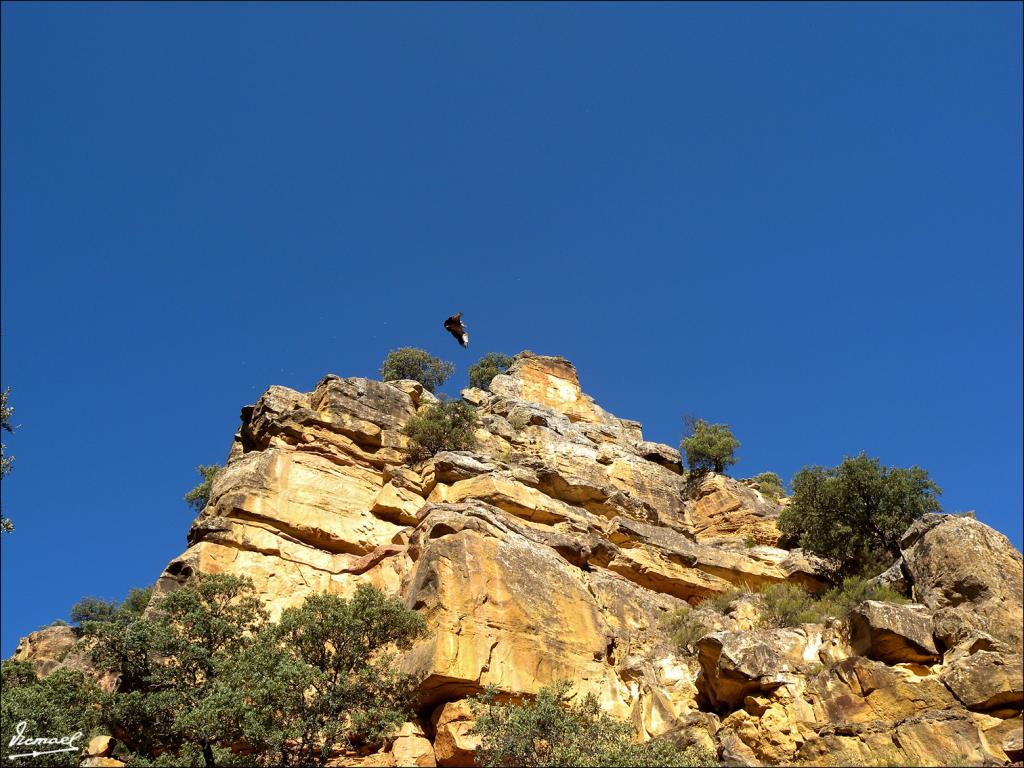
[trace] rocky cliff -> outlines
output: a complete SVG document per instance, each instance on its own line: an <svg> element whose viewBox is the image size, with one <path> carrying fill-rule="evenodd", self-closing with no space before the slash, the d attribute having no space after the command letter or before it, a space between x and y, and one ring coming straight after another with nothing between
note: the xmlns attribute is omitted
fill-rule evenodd
<svg viewBox="0 0 1024 768"><path fill-rule="evenodd" d="M1021 664L1022 556L998 533L968 517L936 516L919 521L903 538L903 558L884 578L918 601L907 605L865 602L847 619L783 629L757 629L756 599L739 599L723 612L702 607L710 632L688 654L670 643L662 622L675 608L735 589L792 581L813 591L822 588L812 557L778 548L777 505L746 484L721 476L687 479L675 448L645 441L640 424L608 414L582 392L574 366L561 358L526 356L484 390L462 391L481 419L475 451L442 453L414 462L402 425L435 398L418 384L326 376L310 394L273 386L243 413L224 471L215 480L209 504L188 533L188 548L161 574L157 592L171 589L197 572L227 572L251 577L273 616L318 591L350 595L364 581L400 597L426 618L430 633L404 657L404 667L421 678L418 720L405 725L389 751L372 757L374 764L471 765L474 744L466 699L490 683L508 694L530 694L561 677L573 680L577 691L595 693L608 713L631 722L641 738L665 734L710 746L729 764L950 764L1002 764L1021 759L1022 668ZM29 637L18 654L42 659Z"/></svg>

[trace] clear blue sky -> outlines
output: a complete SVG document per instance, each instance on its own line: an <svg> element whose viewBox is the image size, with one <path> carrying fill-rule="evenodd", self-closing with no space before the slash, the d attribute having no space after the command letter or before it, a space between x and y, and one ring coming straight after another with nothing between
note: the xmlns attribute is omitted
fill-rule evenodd
<svg viewBox="0 0 1024 768"><path fill-rule="evenodd" d="M194 465L224 461L241 409L272 383L309 391L324 373L374 377L388 349L414 344L457 363L449 393L464 385L467 366L487 351L557 353L577 363L585 389L614 414L643 421L647 438L677 445L684 412L731 425L742 444L737 477L772 469L788 479L805 464L833 465L863 450L895 466L921 465L942 486L947 511L969 510L1022 545L1021 4L628 5L2 4L2 385L11 387L18 433L4 438L17 461L3 488L3 510L18 526L2 543L3 655L11 654L18 637L60 616L84 594L121 599L130 587L149 584L182 549L192 516L180 497L197 481ZM465 352L440 327L447 314L462 310L472 343Z"/></svg>

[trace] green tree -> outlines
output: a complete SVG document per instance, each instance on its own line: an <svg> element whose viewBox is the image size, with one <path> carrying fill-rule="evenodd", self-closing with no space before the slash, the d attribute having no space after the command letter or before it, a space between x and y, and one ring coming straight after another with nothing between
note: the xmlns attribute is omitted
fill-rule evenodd
<svg viewBox="0 0 1024 768"><path fill-rule="evenodd" d="M184 496L184 500L196 513L201 513L209 502L212 486L216 476L225 468L219 465L200 465L195 469L203 479L198 485L193 488Z"/></svg>
<svg viewBox="0 0 1024 768"><path fill-rule="evenodd" d="M737 463L735 452L741 444L733 435L727 424L710 424L703 420L687 418L687 427L690 434L682 439L679 449L685 453L690 471L699 472L713 471L717 473L723 473L727 467Z"/></svg>
<svg viewBox="0 0 1024 768"><path fill-rule="evenodd" d="M23 758L8 759L13 755L59 748L64 745L38 746L19 744L17 738L20 733L25 739L69 737L68 746L84 747L98 724L98 710L103 697L97 686L79 670L58 669L40 680L29 662L7 660L0 665L0 758L4 765L63 766L78 766L80 758L79 750L41 755L29 759Z"/></svg>
<svg viewBox="0 0 1024 768"><path fill-rule="evenodd" d="M899 540L910 524L927 513L942 512L937 497L942 490L929 479L928 472L916 466L908 469L881 466L880 461L862 454L854 458L847 457L839 466L827 469L817 466L805 467L793 478L791 504L780 514L779 521L783 547L797 545L825 559L835 581L845 576L874 574L887 567L899 557Z"/></svg>
<svg viewBox="0 0 1024 768"><path fill-rule="evenodd" d="M779 475L773 472L763 472L752 478L749 481L756 489L769 498L774 501L785 495L785 486L783 481Z"/></svg>
<svg viewBox="0 0 1024 768"><path fill-rule="evenodd" d="M118 608L117 616L123 620L129 621L140 617L148 605L155 589L151 586L143 588L131 588L125 599Z"/></svg>
<svg viewBox="0 0 1024 768"><path fill-rule="evenodd" d="M469 381L471 387L488 390L492 379L499 374L504 374L513 363L515 358L499 353L492 352L485 355L468 369Z"/></svg>
<svg viewBox="0 0 1024 768"><path fill-rule="evenodd" d="M397 670L396 648L407 648L425 630L421 616L405 608L403 603L363 583L349 600L335 595L311 595L301 608L286 609L277 625L266 628L220 677L212 696L192 714L199 722L216 723L222 736L240 740L255 749L262 761L279 765L324 765L340 747L379 746L411 713L415 680Z"/></svg>
<svg viewBox="0 0 1024 768"><path fill-rule="evenodd" d="M103 707L103 724L128 740L128 748L143 760L152 760L165 753L181 756L183 749L202 756L204 765L214 766L219 749L213 744L218 735L190 716L211 691L227 661L246 647L252 634L266 624L266 613L254 595L251 580L226 574L202 575L160 599L151 618L134 617L131 609L115 613L111 620L86 622L82 627L86 638L94 640L90 654L95 667L120 675L119 689Z"/></svg>
<svg viewBox="0 0 1024 768"><path fill-rule="evenodd" d="M414 681L398 671L394 649L407 647L423 630L423 619L400 602L362 584L350 600L332 595L310 596L301 608L286 609L277 625L269 623L248 579L222 574L199 576L158 600L144 618L141 613L144 591L135 592L106 620L85 622L83 629L95 667L119 675L119 689L104 701L101 724L124 741L133 765L322 765L339 747L379 743L410 715ZM245 744L243 755L233 754L227 744Z"/></svg>
<svg viewBox="0 0 1024 768"><path fill-rule="evenodd" d="M73 606L70 611L70 619L73 624L81 624L88 621L110 621L114 616L118 607L114 601L108 601L95 597L89 596L82 599Z"/></svg>
<svg viewBox="0 0 1024 768"><path fill-rule="evenodd" d="M122 624L140 617L147 606L152 595L153 587L132 588L123 602L119 605L113 601L108 601L95 597L90 596L84 598L71 607L69 617L72 623L81 625L87 622L121 622Z"/></svg>
<svg viewBox="0 0 1024 768"><path fill-rule="evenodd" d="M443 450L467 450L475 446L476 413L472 406L461 400L441 398L439 402L429 405L419 413L410 418L403 429L403 433L412 441L415 452L422 456L429 456Z"/></svg>
<svg viewBox="0 0 1024 768"><path fill-rule="evenodd" d="M409 379L417 381L422 384L424 388L433 393L440 386L454 373L454 365L450 362L434 357L421 348L405 347L389 352L382 365L380 373L384 381Z"/></svg>
<svg viewBox="0 0 1024 768"><path fill-rule="evenodd" d="M578 703L573 703L568 680L539 690L533 702L525 704L498 703L493 688L472 703L477 718L472 731L483 736L477 752L477 764L491 768L511 766L715 766L714 757L705 750L691 747L684 750L661 738L642 743L635 742L631 725L613 719L603 712L596 698L591 694Z"/></svg>
<svg viewBox="0 0 1024 768"><path fill-rule="evenodd" d="M14 428L10 420L15 410L8 403L10 388L0 391L0 430L13 434ZM15 457L6 454L6 446L0 441L0 480L11 472ZM0 515L0 534L12 532L15 527L9 518Z"/></svg>

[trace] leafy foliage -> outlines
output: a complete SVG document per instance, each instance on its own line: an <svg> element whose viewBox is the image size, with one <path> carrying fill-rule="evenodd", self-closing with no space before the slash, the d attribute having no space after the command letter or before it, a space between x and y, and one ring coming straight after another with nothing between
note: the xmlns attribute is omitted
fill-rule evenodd
<svg viewBox="0 0 1024 768"><path fill-rule="evenodd" d="M827 591L820 597L820 601L829 606L830 614L837 617L845 617L858 605L867 600L879 601L897 604L903 604L908 602L907 598L890 587L882 585L872 584L865 577L856 576L845 578L841 584Z"/></svg>
<svg viewBox="0 0 1024 768"><path fill-rule="evenodd" d="M838 467L827 469L816 466L803 468L793 479L791 505L780 514L781 546L797 545L828 560L832 577L837 580L845 576L879 573L899 557L899 539L912 522L927 513L942 512L937 497L942 490L929 479L927 471L915 466L909 469L881 466L879 461L862 454L854 458L847 457Z"/></svg>
<svg viewBox="0 0 1024 768"><path fill-rule="evenodd" d="M840 584L820 594L812 594L795 584L781 583L766 585L756 590L737 588L707 598L699 605L726 614L737 599L745 595L756 595L758 606L758 625L765 628L794 627L806 623L824 623L830 618L844 619L858 605L866 600L872 600L900 604L907 602L907 598L887 586L877 585L862 577L849 577ZM684 653L694 652L698 640L710 631L692 607L682 606L669 615L663 622L663 627L677 648Z"/></svg>
<svg viewBox="0 0 1024 768"><path fill-rule="evenodd" d="M133 740L129 747L142 758L153 759L164 753L178 754L188 744L201 750L208 765L214 757L212 740L216 734L189 716L212 690L223 664L247 644L249 635L265 623L267 617L258 599L253 596L250 580L224 574L198 576L194 581L162 597L152 618L134 617L131 609L116 613L112 621L86 622L83 627L86 637L96 640L91 650L92 663L101 669L117 673L121 679L118 692L104 705L103 723L114 732L125 733Z"/></svg>
<svg viewBox="0 0 1024 768"><path fill-rule="evenodd" d="M332 595L311 596L302 607L285 610L279 624L266 628L222 678L210 700L194 714L199 720L218 722L223 733L256 747L257 752L282 765L323 765L339 746L378 745L409 716L415 680L398 671L393 647L406 648L424 631L423 618L368 585L360 585L351 600Z"/></svg>
<svg viewBox="0 0 1024 768"><path fill-rule="evenodd" d="M424 388L433 393L440 386L454 373L454 364L432 356L423 349L408 347L404 347L389 352L382 365L380 371L383 381L390 381L408 379L418 381Z"/></svg>
<svg viewBox="0 0 1024 768"><path fill-rule="evenodd" d="M779 475L773 472L764 472L750 479L751 484L759 491L773 501L777 501L781 497L785 495L785 486L783 481Z"/></svg>
<svg viewBox="0 0 1024 768"><path fill-rule="evenodd" d="M675 645L686 654L694 651L697 641L710 631L706 625L700 621L693 609L688 606L682 606L669 615L664 622L665 630ZM720 610L724 611L724 607Z"/></svg>
<svg viewBox="0 0 1024 768"><path fill-rule="evenodd" d="M93 643L91 657L97 667L120 675L120 689L105 701L101 715L104 726L127 741L131 765L322 765L339 746L379 742L408 716L412 680L398 672L391 647L406 647L423 629L422 619L398 601L362 584L350 600L331 595L310 596L302 607L286 610L278 624L270 624L249 580L222 574L200 576L158 600L148 617L142 618L145 591L133 591L108 620L85 622L84 633ZM224 744L246 744L246 755L233 755Z"/></svg>
<svg viewBox="0 0 1024 768"><path fill-rule="evenodd" d="M489 389L490 383L495 376L505 373L512 364L515 358L499 353L492 352L485 355L468 369L469 380L470 386L485 390Z"/></svg>
<svg viewBox="0 0 1024 768"><path fill-rule="evenodd" d="M712 471L723 474L724 470L737 462L735 452L741 444L733 435L728 425L722 424L711 424L699 419L687 422L690 433L681 440L680 449L686 456L687 463L691 471L698 472Z"/></svg>
<svg viewBox="0 0 1024 768"><path fill-rule="evenodd" d="M13 434L14 428L10 420L14 412L8 401L10 388L0 391L0 430ZM6 446L0 441L0 479L8 475L12 470L15 457L6 454ZM12 521L6 517L0 516L0 534L12 532L14 528Z"/></svg>
<svg viewBox="0 0 1024 768"><path fill-rule="evenodd" d="M477 718L472 731L483 737L476 756L478 764L489 768L502 766L710 766L716 764L711 754L698 748L679 749L667 740L657 739L640 744L634 741L630 724L614 720L602 711L596 698L591 693L579 703L573 703L568 680L540 690L533 702L527 704L499 703L493 688L472 703Z"/></svg>
<svg viewBox="0 0 1024 768"><path fill-rule="evenodd" d="M185 502L197 513L201 513L208 504L213 481L223 468L221 465L199 465L196 469L203 479L202 482L190 490L184 497Z"/></svg>
<svg viewBox="0 0 1024 768"><path fill-rule="evenodd" d="M899 604L907 602L906 598L888 587L870 584L868 580L861 577L849 577L840 584L819 595L813 595L796 585L786 583L769 585L760 590L761 602L760 624L767 627L791 627L806 623L823 623L829 618L845 618L858 605L867 599Z"/></svg>
<svg viewBox="0 0 1024 768"><path fill-rule="evenodd" d="M148 605L153 593L153 587L146 587L144 588L131 588L125 599L118 608L117 616L123 620L131 620L140 617Z"/></svg>
<svg viewBox="0 0 1024 768"><path fill-rule="evenodd" d="M416 453L423 455L431 455L443 450L467 450L475 445L474 432L478 423L475 412L472 406L461 400L441 398L438 403L431 404L410 419L403 429L403 433L413 442Z"/></svg>
<svg viewBox="0 0 1024 768"><path fill-rule="evenodd" d="M767 585L760 592L762 600L760 619L760 625L768 627L788 627L797 626L803 623L821 623L827 615L827 607L815 600L811 594L797 585L785 583Z"/></svg>
<svg viewBox="0 0 1024 768"><path fill-rule="evenodd" d="M23 758L7 759L12 755L57 748L64 745L35 746L12 743L12 738L18 735L18 723L26 722L22 734L26 738L61 738L81 734L69 744L82 748L98 723L98 711L103 695L96 685L78 670L60 669L41 679L36 674L31 664L25 661L3 661L0 668L0 759L6 765L28 764ZM77 766L79 762L79 751L39 755L31 760L32 766Z"/></svg>
<svg viewBox="0 0 1024 768"><path fill-rule="evenodd" d="M71 623L79 624L89 621L111 621L118 607L115 602L103 600L99 598L90 596L84 598L71 607L70 614Z"/></svg>
<svg viewBox="0 0 1024 768"><path fill-rule="evenodd" d="M509 424L515 432L520 432L528 426L530 422L530 418L527 412L523 410L515 410L508 416L507 420Z"/></svg>

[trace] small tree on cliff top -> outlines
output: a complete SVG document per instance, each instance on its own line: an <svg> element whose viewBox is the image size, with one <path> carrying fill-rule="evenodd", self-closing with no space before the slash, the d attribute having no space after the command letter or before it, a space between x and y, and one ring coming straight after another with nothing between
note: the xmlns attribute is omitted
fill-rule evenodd
<svg viewBox="0 0 1024 768"><path fill-rule="evenodd" d="M783 547L797 545L831 562L835 578L879 572L900 557L899 540L911 523L927 513L942 512L937 497L942 490L929 479L928 472L918 467L906 469L881 466L879 461L862 454L854 458L848 457L838 466L828 469L817 466L803 468L793 479L791 505L780 514L779 521Z"/></svg>
<svg viewBox="0 0 1024 768"><path fill-rule="evenodd" d="M418 381L429 391L433 392L447 380L454 372L454 364L432 356L423 349L409 347L405 347L389 352L382 365L380 373L384 381L392 381L406 379Z"/></svg>
<svg viewBox="0 0 1024 768"><path fill-rule="evenodd" d="M468 372L470 386L485 390L488 390L491 382L495 376L505 373L514 362L515 358L499 353L492 352L487 354L469 368Z"/></svg>
<svg viewBox="0 0 1024 768"><path fill-rule="evenodd" d="M737 463L735 452L741 444L733 435L727 424L710 424L703 420L687 417L686 422L690 434L682 439L679 449L685 454L688 465L694 472L712 471L722 474L727 467Z"/></svg>

